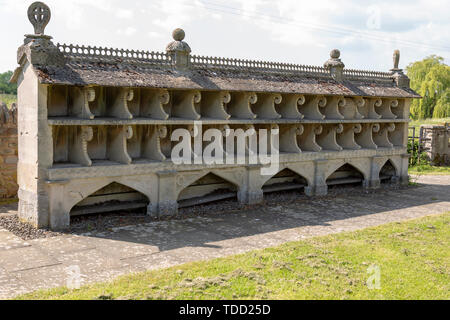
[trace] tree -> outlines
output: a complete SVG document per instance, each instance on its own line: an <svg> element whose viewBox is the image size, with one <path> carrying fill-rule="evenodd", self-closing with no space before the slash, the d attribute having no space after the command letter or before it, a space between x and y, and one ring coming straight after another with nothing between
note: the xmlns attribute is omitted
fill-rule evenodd
<svg viewBox="0 0 450 320"><path fill-rule="evenodd" d="M411 80L411 88L421 95L424 98L420 100L414 100L411 107L411 116L415 119L422 119L434 117L445 117L450 116L449 111L448 90L450 90L450 67L443 63L444 58L433 55L422 60L411 64L407 67L407 72L408 76Z"/></svg>
<svg viewBox="0 0 450 320"><path fill-rule="evenodd" d="M1 73L0 74L0 93L11 94L17 94L17 86L18 85L9 83L9 81L13 73L12 71L7 71L9 72Z"/></svg>

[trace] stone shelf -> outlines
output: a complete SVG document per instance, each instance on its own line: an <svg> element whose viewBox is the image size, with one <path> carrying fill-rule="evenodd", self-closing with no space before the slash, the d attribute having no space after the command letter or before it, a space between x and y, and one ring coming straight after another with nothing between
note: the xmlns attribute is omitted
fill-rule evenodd
<svg viewBox="0 0 450 320"><path fill-rule="evenodd" d="M104 117L91 120L68 117L50 117L48 120L48 124L54 126L78 126L89 125L93 126L98 125L110 125L114 126L119 125L193 125L196 121L187 119L171 117L166 120L162 120L143 118L136 118L128 120L113 118L108 118ZM205 125L212 124L270 124L274 123L279 124L313 124L318 123L323 124L346 123L409 123L410 119L359 119L337 120L333 119L321 120L295 119L237 119L232 117L228 120L222 120L207 118L202 118L198 121Z"/></svg>

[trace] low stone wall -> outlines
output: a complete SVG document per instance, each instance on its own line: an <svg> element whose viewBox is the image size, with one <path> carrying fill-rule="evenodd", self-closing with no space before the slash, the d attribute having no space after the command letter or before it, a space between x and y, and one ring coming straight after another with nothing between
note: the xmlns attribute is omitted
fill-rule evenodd
<svg viewBox="0 0 450 320"><path fill-rule="evenodd" d="M17 125L17 109L14 103L9 110L5 103L0 103L0 199L5 198L13 198L17 197L18 186L17 181L18 144Z"/></svg>
<svg viewBox="0 0 450 320"><path fill-rule="evenodd" d="M421 128L421 139L423 143L423 147L433 165L450 165L450 126L446 125L422 125Z"/></svg>

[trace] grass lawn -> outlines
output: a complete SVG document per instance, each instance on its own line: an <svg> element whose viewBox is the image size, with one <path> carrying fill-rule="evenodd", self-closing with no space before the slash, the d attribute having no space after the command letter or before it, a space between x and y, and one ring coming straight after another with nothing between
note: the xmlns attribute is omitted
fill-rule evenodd
<svg viewBox="0 0 450 320"><path fill-rule="evenodd" d="M274 248L260 250L240 255L203 262L191 263L171 268L120 277L112 282L89 285L77 290L62 288L36 292L18 297L20 299L450 299L450 211L444 214L401 223L395 223L359 231L314 238L303 241L290 243ZM366 283L370 276L373 280L377 267L380 271L380 289L369 289Z"/></svg>
<svg viewBox="0 0 450 320"><path fill-rule="evenodd" d="M420 165L412 166L408 169L409 174L420 175L450 175L450 167L440 166L433 166L429 164L424 164Z"/></svg>
<svg viewBox="0 0 450 320"><path fill-rule="evenodd" d="M10 107L12 103L17 103L17 97L16 95L6 94L0 94L0 102L2 102L6 103L8 107Z"/></svg>

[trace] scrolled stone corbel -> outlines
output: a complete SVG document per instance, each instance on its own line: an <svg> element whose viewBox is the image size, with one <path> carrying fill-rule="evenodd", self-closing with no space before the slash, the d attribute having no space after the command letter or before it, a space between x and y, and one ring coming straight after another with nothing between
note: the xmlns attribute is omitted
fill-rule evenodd
<svg viewBox="0 0 450 320"><path fill-rule="evenodd" d="M74 127L74 135L71 140L69 150L69 162L79 164L83 166L92 166L92 161L88 154L87 146L89 141L92 141L93 137L93 128L89 126L83 126L79 127Z"/></svg>
<svg viewBox="0 0 450 320"><path fill-rule="evenodd" d="M356 97L358 98L348 98L347 97L345 106L341 108L340 109L341 114L343 115L345 119L362 119L364 118L363 114L360 113L359 110L364 108L365 104L365 100L361 97Z"/></svg>
<svg viewBox="0 0 450 320"><path fill-rule="evenodd" d="M144 117L161 120L165 120L169 119L169 114L165 111L164 106L168 105L170 101L170 95L167 89L159 89L157 90L142 90L142 106L141 115Z"/></svg>
<svg viewBox="0 0 450 320"><path fill-rule="evenodd" d="M300 113L299 108L305 104L306 100L305 95L295 94L284 95L282 102L276 107L277 114L281 114L282 118L291 119L304 119L304 114Z"/></svg>
<svg viewBox="0 0 450 320"><path fill-rule="evenodd" d="M96 97L96 93L93 87L88 87L81 88L77 87L71 87L69 93L71 97L71 104L69 107L69 115L82 119L89 119L91 120L95 118L94 114L90 111L90 103L95 101Z"/></svg>
<svg viewBox="0 0 450 320"><path fill-rule="evenodd" d="M340 120L344 119L344 117L340 111L340 109L344 108L346 105L346 99L343 97L331 97L330 99L329 97L329 101L327 104L324 108L324 111L325 119L335 119Z"/></svg>
<svg viewBox="0 0 450 320"><path fill-rule="evenodd" d="M299 109L300 113L303 114L305 119L316 120L321 120L325 119L325 115L320 112L319 107L324 108L327 104L327 98L323 96L314 96L312 97L307 99L307 102L302 105Z"/></svg>
<svg viewBox="0 0 450 320"><path fill-rule="evenodd" d="M198 120L202 117L199 112L200 110L200 103L202 99L201 92L196 90L192 90L184 92L179 92L175 95L174 95L172 107L172 116L187 119L194 120Z"/></svg>
<svg viewBox="0 0 450 320"><path fill-rule="evenodd" d="M334 124L332 125L328 125L324 126L324 128L321 134L317 136L317 143L321 146L323 150L342 151L343 149L337 142L337 134L341 134L342 133L344 129L342 124Z"/></svg>
<svg viewBox="0 0 450 320"><path fill-rule="evenodd" d="M158 161L165 161L166 157L163 153L161 147L161 139L166 138L168 134L167 126L158 125L156 126L148 126L146 131L144 143L143 155L146 159Z"/></svg>
<svg viewBox="0 0 450 320"><path fill-rule="evenodd" d="M368 149L376 149L378 148L373 139L373 134L379 131L380 127L379 124L367 123L361 124L361 128L360 132L355 132L355 142L363 148Z"/></svg>
<svg viewBox="0 0 450 320"><path fill-rule="evenodd" d="M110 105L108 105L106 109L107 111L107 115L110 116L121 119L133 119L133 116L129 110L128 103L134 99L134 93L133 89L127 88L114 88L111 93L109 91L110 97Z"/></svg>
<svg viewBox="0 0 450 320"><path fill-rule="evenodd" d="M355 134L360 133L361 133L362 129L362 128L361 124L344 124L343 127L343 131L337 134L337 143L344 149L354 150L358 150L362 148L361 147L360 145L356 143L355 138Z"/></svg>
<svg viewBox="0 0 450 320"><path fill-rule="evenodd" d="M226 112L226 106L231 100L231 94L227 91L223 91L221 92L203 92L202 97L202 101L201 112L202 116L210 118L217 119L229 120L232 116Z"/></svg>
<svg viewBox="0 0 450 320"><path fill-rule="evenodd" d="M272 93L268 94L260 94L258 101L254 105L252 109L257 114L258 118L263 119L279 119L282 117L277 111L275 106L280 104L284 98L279 94L275 94Z"/></svg>
<svg viewBox="0 0 450 320"><path fill-rule="evenodd" d="M384 119L395 119L398 117L392 112L392 108L394 108L398 107L399 103L397 99L384 99L379 109L380 109L381 118Z"/></svg>
<svg viewBox="0 0 450 320"><path fill-rule="evenodd" d="M231 116L235 118L246 119L250 119L252 120L257 118L257 115L253 113L251 106L257 103L258 97L256 93L250 92L240 92L233 94L232 99L228 107L228 112Z"/></svg>
<svg viewBox="0 0 450 320"><path fill-rule="evenodd" d="M316 143L316 136L320 135L323 131L323 127L324 126L316 124L318 125L305 125L304 128L303 133L299 136L297 138L297 142L299 147L301 151L318 152L322 151L322 147Z"/></svg>
<svg viewBox="0 0 450 320"><path fill-rule="evenodd" d="M378 131L374 133L374 137L373 137L375 144L379 147L389 148L393 148L394 145L390 142L389 137L389 133L394 131L395 129L395 125L394 123L391 123L387 124L379 125L378 129L380 129Z"/></svg>
<svg viewBox="0 0 450 320"><path fill-rule="evenodd" d="M297 138L303 134L305 130L304 126L300 124L296 124L294 125L285 125L281 126L280 133L280 144L279 142L281 152L294 153L301 153L302 151L298 144L298 140Z"/></svg>
<svg viewBox="0 0 450 320"><path fill-rule="evenodd" d="M381 115L375 110L382 106L382 100L378 98L368 98L366 104L363 114L366 119L381 119Z"/></svg>
<svg viewBox="0 0 450 320"><path fill-rule="evenodd" d="M119 126L115 127L108 127L108 136L107 157L109 160L117 162L124 164L132 164L132 159L129 155L127 149L127 140L132 138L133 133L132 126Z"/></svg>

